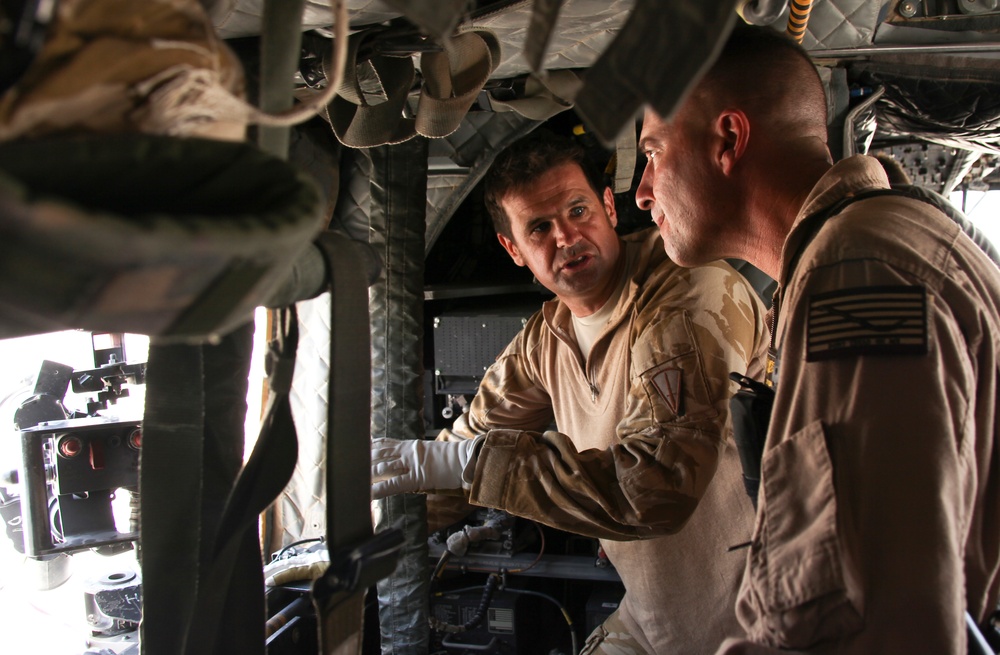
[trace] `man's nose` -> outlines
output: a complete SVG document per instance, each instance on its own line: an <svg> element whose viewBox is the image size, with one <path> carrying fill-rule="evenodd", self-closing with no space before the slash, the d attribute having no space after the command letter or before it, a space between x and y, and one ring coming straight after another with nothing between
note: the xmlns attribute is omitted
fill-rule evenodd
<svg viewBox="0 0 1000 655"><path fill-rule="evenodd" d="M563 248L575 245L581 239L579 230L573 222L568 220L557 220L554 225L553 235L555 238L557 247Z"/></svg>
<svg viewBox="0 0 1000 655"><path fill-rule="evenodd" d="M654 201L652 185L651 165L647 164L644 169L635 195L635 201L639 208L645 211L651 211Z"/></svg>

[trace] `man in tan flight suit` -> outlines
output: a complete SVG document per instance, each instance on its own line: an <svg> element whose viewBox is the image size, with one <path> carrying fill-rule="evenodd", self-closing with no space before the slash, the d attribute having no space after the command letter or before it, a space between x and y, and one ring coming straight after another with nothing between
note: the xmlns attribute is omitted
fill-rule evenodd
<svg viewBox="0 0 1000 655"><path fill-rule="evenodd" d="M679 268L665 256L661 240L653 227L622 238L614 230L617 220L612 194L591 171L583 149L568 139L530 137L500 155L486 180L486 198L500 242L517 264L529 267L537 279L557 296L534 315L487 372L469 411L436 441L375 440L372 449L373 496L405 492L466 489L472 504L498 508L560 529L599 538L627 589L620 609L588 639L584 653L710 653L723 638L741 634L733 609L746 551L737 547L749 540L753 511L742 485L738 457L729 434L728 399L735 389L728 372L744 370L766 340L762 305L744 279L725 262L692 269ZM554 421L559 431L546 431Z"/></svg>
<svg viewBox="0 0 1000 655"><path fill-rule="evenodd" d="M1000 275L994 265L951 219L929 203L892 193L883 168L876 159L858 155L832 165L827 147L824 89L808 56L795 44L769 28L737 28L717 60L668 122L647 110L639 143L648 161L635 199L651 212L673 260L690 267L722 257L744 258L777 280L768 381L777 391L762 463L758 514L737 612L752 642L727 643L724 653L763 653L777 647L816 654L929 653L966 654L966 610L980 623L996 608L1000 573L1000 456L997 446L1000 363Z"/></svg>

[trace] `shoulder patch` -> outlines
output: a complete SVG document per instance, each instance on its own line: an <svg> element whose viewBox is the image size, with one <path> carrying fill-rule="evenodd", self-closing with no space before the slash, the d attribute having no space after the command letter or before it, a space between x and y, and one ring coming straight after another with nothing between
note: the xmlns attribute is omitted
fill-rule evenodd
<svg viewBox="0 0 1000 655"><path fill-rule="evenodd" d="M917 286L884 286L880 287L861 287L815 295L808 300L806 362L855 355L887 354L918 355L928 353L928 336L925 288Z"/></svg>
<svg viewBox="0 0 1000 655"><path fill-rule="evenodd" d="M682 370L678 368L666 368L652 375L651 382L662 399L676 416L684 416L682 397Z"/></svg>

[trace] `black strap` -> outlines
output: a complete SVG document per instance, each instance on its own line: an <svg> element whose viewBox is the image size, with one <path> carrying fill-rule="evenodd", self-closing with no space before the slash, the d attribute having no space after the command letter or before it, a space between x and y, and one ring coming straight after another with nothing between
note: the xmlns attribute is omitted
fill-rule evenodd
<svg viewBox="0 0 1000 655"><path fill-rule="evenodd" d="M143 617L140 630L145 655L175 655L183 652L184 630L193 615L200 559L199 523L202 494L204 398L202 380L202 347L183 344L159 345L153 343L149 349L139 481L141 518L139 552L143 576Z"/></svg>
<svg viewBox="0 0 1000 655"><path fill-rule="evenodd" d="M364 592L379 579L393 572L403 540L399 530L387 530L373 536L370 508L371 489L370 472L370 411L371 397L367 267L354 243L347 237L327 231L318 242L326 258L330 282L331 302L326 484L327 545L330 552L330 565L325 574L314 582L312 591L320 626L321 649L324 654L360 652Z"/></svg>
<svg viewBox="0 0 1000 655"><path fill-rule="evenodd" d="M227 625L223 619L238 562L254 557L259 568L258 517L289 483L296 464L298 448L289 398L298 337L298 329L294 306L279 310L279 333L271 345L268 355L270 393L259 437L251 455L236 481L219 522L208 566L199 584L197 603L183 652L187 655L210 655L227 652L230 644L218 640L234 633L234 629L254 632L259 639L249 639L255 651L263 653L263 627L265 615L233 617L240 625ZM263 597L262 579L258 594Z"/></svg>

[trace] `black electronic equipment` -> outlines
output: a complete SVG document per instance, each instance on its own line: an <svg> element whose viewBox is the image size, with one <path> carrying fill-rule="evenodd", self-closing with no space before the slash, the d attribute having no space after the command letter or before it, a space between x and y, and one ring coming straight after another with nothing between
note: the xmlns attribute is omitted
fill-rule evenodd
<svg viewBox="0 0 1000 655"><path fill-rule="evenodd" d="M15 428L20 432L21 458L19 469L8 476L20 486L20 496L3 494L2 503L8 536L21 553L36 559L93 548L108 554L128 549L138 537L138 525L132 525L126 530L117 528L112 506L117 493L126 492L136 500L142 431L139 420L124 420L99 413L129 394L124 384L145 384L146 364L125 364L121 334L94 334L92 338L96 368L74 371L71 367L51 361L42 362L32 395L20 404L14 415ZM62 402L70 387L76 394L91 394L86 413L68 411ZM20 517L7 516L19 508Z"/></svg>

